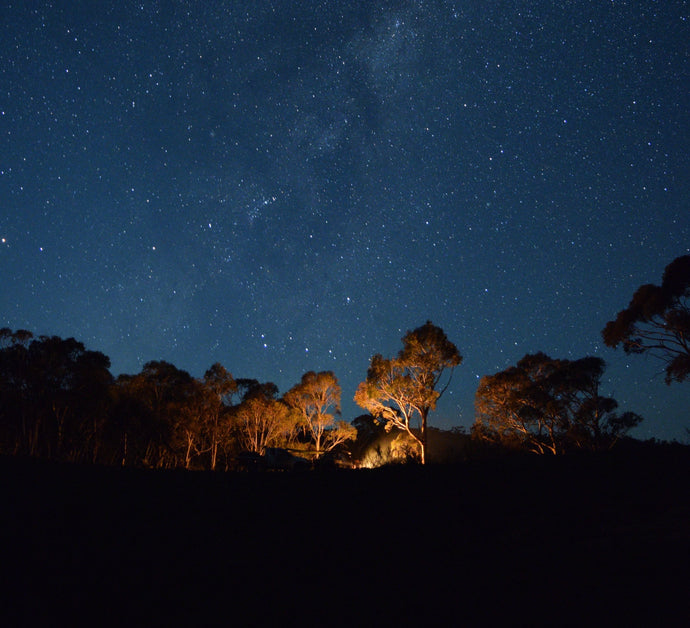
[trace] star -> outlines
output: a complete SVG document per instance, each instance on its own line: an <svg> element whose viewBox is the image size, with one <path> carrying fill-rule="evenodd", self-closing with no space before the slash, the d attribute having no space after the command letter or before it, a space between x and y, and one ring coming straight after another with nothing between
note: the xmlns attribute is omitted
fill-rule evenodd
<svg viewBox="0 0 690 628"><path fill-rule="evenodd" d="M653 364L627 362L601 345L601 326L628 303L635 287L659 278L667 262L689 250L687 126L678 106L687 100L687 65L681 4L641 2L624 14L613 3L598 3L583 13L556 14L541 0L527 13L509 8L500 17L440 3L365 3L355 11L326 0L316 12L286 2L267 12L256 3L238 1L230 13L218 3L186 7L184 18L166 6L136 12L136 20L104 6L85 13L73 2L38 16L21 4L12 9L11 37L0 38L0 55L13 61L3 78L0 184L3 272L13 279L2 289L0 325L82 339L111 358L113 374L138 372L146 361L163 357L198 377L218 361L236 376L275 382L285 392L308 370L333 369L343 388L343 419L360 414L352 398L374 354L395 355L404 332L432 319L466 356L437 412L447 426L472 424L477 379L516 363L527 352L544 351L555 357L601 356L622 408L646 416L639 434L684 440L687 402L654 379Z"/></svg>

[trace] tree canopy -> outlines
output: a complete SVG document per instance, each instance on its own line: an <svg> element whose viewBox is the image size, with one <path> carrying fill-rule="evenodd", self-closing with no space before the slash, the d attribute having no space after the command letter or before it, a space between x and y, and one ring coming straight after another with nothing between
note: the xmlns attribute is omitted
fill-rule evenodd
<svg viewBox="0 0 690 628"><path fill-rule="evenodd" d="M665 269L661 285L647 284L643 285L636 290L627 308L619 312L614 320L608 322L602 332L603 339L607 346L615 348L621 343L626 353L648 353L662 360L665 364L665 380L668 385L673 381L681 382L690 376L690 254L675 259Z"/></svg>
<svg viewBox="0 0 690 628"><path fill-rule="evenodd" d="M371 449L369 424L349 424L340 419L341 387L333 371L308 372L281 397L277 385L248 378L236 378L218 362L212 365L199 379L165 361L146 362L140 373L111 376L108 357L96 351L89 351L77 340L2 329L0 333L0 454L16 454L113 465L165 468L209 469L242 467L243 451L256 458L275 448L292 448L303 458L320 458L324 453ZM477 412L473 433L484 440L525 448L539 453L608 448L642 419L632 412L617 413L617 401L598 392L606 364L596 356L573 360L555 360L543 353L528 354L514 366L481 380L475 399ZM402 336L402 349L391 359L378 354L372 356L365 380L359 384L353 400L370 413L366 420L375 424L376 438L399 458L419 457L423 464L427 461L428 417L448 387L455 369L464 359L442 329L428 322ZM687 312L687 258L669 266L664 277L664 302L673 304L677 312L665 319L683 322L682 312ZM395 432L389 443L378 430ZM682 331L676 331L678 343L684 338Z"/></svg>
<svg viewBox="0 0 690 628"><path fill-rule="evenodd" d="M643 419L630 411L619 415L615 411L618 406L616 400L599 394L601 379L605 369L605 361L596 357L587 357L576 360L556 360L541 352L525 356L515 365L494 375L482 377L475 397L476 415L473 432L476 437L504 445L527 449L533 452L558 454L573 448L595 450L610 448L623 435Z"/></svg>
<svg viewBox="0 0 690 628"><path fill-rule="evenodd" d="M0 331L0 447L4 452L44 457L59 457L72 461L92 461L97 455L112 379L109 358L100 352L87 350L84 345L73 338L63 339L56 336L35 336L30 332L21 329L15 332L3 327Z"/></svg>
<svg viewBox="0 0 690 628"><path fill-rule="evenodd" d="M412 331L408 331L402 339L403 348L395 358L387 359L379 354L372 357L366 380L359 384L354 399L358 405L385 422L387 429L397 428L406 432L419 444L421 463L425 463L427 422L430 411L434 410L439 399L448 387L454 369L463 360L456 346L448 340L442 329L427 321L424 325ZM414 429L414 418L419 420L419 430ZM447 380L442 384L442 379L447 372Z"/></svg>
<svg viewBox="0 0 690 628"><path fill-rule="evenodd" d="M284 401L299 414L303 428L314 444L316 459L324 452L331 451L340 444L356 437L357 431L355 427L343 421L337 421L335 417L340 414L341 388L336 377L332 371L317 372L309 371L302 376L301 381L288 391L284 396Z"/></svg>
<svg viewBox="0 0 690 628"><path fill-rule="evenodd" d="M204 374L203 384L207 392L206 411L204 426L205 435L209 443L210 461L210 470L216 470L219 449L229 434L229 425L227 419L228 410L232 405L233 396L238 392L238 385L230 372L220 363L214 363Z"/></svg>
<svg viewBox="0 0 690 628"><path fill-rule="evenodd" d="M269 395L253 394L245 398L232 412L232 418L233 430L243 450L263 455L268 447L279 447L294 438L297 428L297 423L290 414L288 406L283 402Z"/></svg>

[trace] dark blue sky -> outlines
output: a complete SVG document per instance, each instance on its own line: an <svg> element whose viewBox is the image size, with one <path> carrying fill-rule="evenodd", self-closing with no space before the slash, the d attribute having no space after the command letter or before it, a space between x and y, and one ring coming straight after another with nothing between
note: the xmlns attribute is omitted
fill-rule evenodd
<svg viewBox="0 0 690 628"><path fill-rule="evenodd" d="M146 360L165 359L197 376L218 360L236 376L272 380L284 392L308 370L334 370L343 388L345 420L362 412L350 401L373 353L395 354L405 331L431 320L442 327L466 357L431 424L470 426L478 378L515 364L524 354L541 350L555 358L603 357L609 365L604 392L646 418L636 436L684 439L690 423L687 385L665 386L659 362L603 348L600 333L642 283L659 283L666 264L690 250L689 64L690 12L687 2L292 2L3 2L0 6L0 266L4 280L0 300L0 325L78 339L111 357L113 374L138 372Z"/></svg>

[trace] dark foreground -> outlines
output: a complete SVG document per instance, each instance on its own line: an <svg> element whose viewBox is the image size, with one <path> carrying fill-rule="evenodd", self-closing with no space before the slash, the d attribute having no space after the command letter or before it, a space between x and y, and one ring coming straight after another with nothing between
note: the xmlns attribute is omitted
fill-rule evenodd
<svg viewBox="0 0 690 628"><path fill-rule="evenodd" d="M690 620L690 460L684 447L594 457L487 461L444 467L237 475L97 469L1 459L3 583L2 625L243 626L366 625L687 625Z"/></svg>

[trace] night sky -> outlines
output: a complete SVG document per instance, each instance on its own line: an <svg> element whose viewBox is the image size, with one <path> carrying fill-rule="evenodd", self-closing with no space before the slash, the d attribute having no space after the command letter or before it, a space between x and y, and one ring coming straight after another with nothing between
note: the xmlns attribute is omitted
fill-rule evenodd
<svg viewBox="0 0 690 628"><path fill-rule="evenodd" d="M363 413L351 400L373 354L395 355L403 334L429 320L443 328L465 358L430 424L470 427L478 378L513 365L525 354L541 350L555 358L603 357L609 365L603 392L646 419L634 436L685 440L690 422L688 384L664 385L661 362L604 348L600 332L643 283L660 283L665 265L690 251L689 63L690 9L687 2L418 1L414 2L206 2L1 2L0 23L0 326L75 338L111 357L113 374L138 372L148 360L166 360L198 377L217 360L236 376L274 381L284 393L308 370L333 370L343 387L343 419Z"/></svg>

